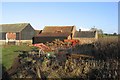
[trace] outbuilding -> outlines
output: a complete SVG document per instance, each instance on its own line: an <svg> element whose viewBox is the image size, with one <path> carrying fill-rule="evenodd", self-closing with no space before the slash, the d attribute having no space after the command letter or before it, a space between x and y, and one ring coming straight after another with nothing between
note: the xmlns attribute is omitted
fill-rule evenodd
<svg viewBox="0 0 120 80"><path fill-rule="evenodd" d="M24 43L32 43L32 39L34 35L35 37L35 32L34 28L29 24L31 23L17 23L15 24L1 24L0 27L2 30L0 32L0 37L1 35L0 42L0 43L4 44L13 43L17 44Z"/></svg>
<svg viewBox="0 0 120 80"><path fill-rule="evenodd" d="M42 32L38 35L34 37L33 38L33 44L38 43L42 43L51 42L55 40L56 39L58 39L62 41L65 39L72 39L75 32L76 28L75 26L45 26L45 27Z"/></svg>
<svg viewBox="0 0 120 80"><path fill-rule="evenodd" d="M78 41L82 44L87 44L92 43L98 40L98 32L96 31L81 31L81 29L78 30L80 31L76 31L74 35L73 39L80 40Z"/></svg>

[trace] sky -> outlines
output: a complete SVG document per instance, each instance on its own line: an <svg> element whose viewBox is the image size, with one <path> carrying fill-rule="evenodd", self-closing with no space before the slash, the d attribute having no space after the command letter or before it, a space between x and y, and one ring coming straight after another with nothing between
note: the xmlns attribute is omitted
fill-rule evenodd
<svg viewBox="0 0 120 80"><path fill-rule="evenodd" d="M75 25L77 29L88 30L94 26L99 29L102 29L104 33L114 33L114 32L118 33L118 3L116 2L3 2L2 5L2 20L1 24L10 23L30 23L33 27L35 29L43 29L45 25L46 26L52 26L56 25L60 26L69 25Z"/></svg>
<svg viewBox="0 0 120 80"><path fill-rule="evenodd" d="M120 0L0 0L3 2L118 2Z"/></svg>
<svg viewBox="0 0 120 80"><path fill-rule="evenodd" d="M118 17L118 32L120 35L120 1L118 4L118 14L119 12Z"/></svg>

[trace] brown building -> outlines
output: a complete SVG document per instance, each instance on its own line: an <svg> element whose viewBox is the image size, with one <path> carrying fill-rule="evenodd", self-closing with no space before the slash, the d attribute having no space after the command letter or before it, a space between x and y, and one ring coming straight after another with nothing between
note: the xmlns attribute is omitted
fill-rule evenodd
<svg viewBox="0 0 120 80"><path fill-rule="evenodd" d="M42 43L51 42L55 40L56 39L62 40L63 41L65 39L72 39L74 34L76 30L76 27L74 26L46 26L40 34L34 37L33 36L33 41L34 45L36 43Z"/></svg>
<svg viewBox="0 0 120 80"><path fill-rule="evenodd" d="M15 44L24 43L32 43L32 39L35 34L35 30L33 28L29 23L19 23L15 24L1 24L0 27L2 30L0 32L1 39L0 37L0 43L5 44L10 42L14 42Z"/></svg>
<svg viewBox="0 0 120 80"><path fill-rule="evenodd" d="M98 32L96 31L84 31L78 30L80 31L76 31L74 36L73 39L76 39L80 41L80 44L83 44L95 42L98 38Z"/></svg>

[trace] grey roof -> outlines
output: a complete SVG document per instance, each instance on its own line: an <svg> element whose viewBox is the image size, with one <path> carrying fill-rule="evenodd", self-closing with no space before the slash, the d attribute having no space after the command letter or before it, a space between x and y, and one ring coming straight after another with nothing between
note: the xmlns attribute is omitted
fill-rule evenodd
<svg viewBox="0 0 120 80"><path fill-rule="evenodd" d="M74 37L77 38L95 38L95 36L96 32L94 31L76 31Z"/></svg>
<svg viewBox="0 0 120 80"><path fill-rule="evenodd" d="M19 32L23 30L27 25L31 25L28 23L17 23L15 24L0 24L0 28L2 28L2 30L0 32Z"/></svg>

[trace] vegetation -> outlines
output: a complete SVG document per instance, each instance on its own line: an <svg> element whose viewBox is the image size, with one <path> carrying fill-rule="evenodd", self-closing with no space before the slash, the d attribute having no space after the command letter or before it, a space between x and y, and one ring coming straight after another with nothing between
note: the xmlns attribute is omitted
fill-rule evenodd
<svg viewBox="0 0 120 80"><path fill-rule="evenodd" d="M6 45L2 47L2 63L5 68L8 69L12 66L14 59L18 56L20 52L18 51L23 51L21 50L26 51L27 51L31 49L29 46L23 45L18 46L16 45Z"/></svg>
<svg viewBox="0 0 120 80"><path fill-rule="evenodd" d="M11 73L13 74L9 77L16 78L60 78L82 78L86 80L87 79L100 79L104 78L108 79L109 78L113 80L115 80L119 78L119 76L118 71L119 73L118 67L118 63L120 63L120 56L118 53L119 48L120 50L120 46L118 41L118 37L113 36L111 37L103 37L99 38L99 40L93 43L89 44L78 45L73 48L72 46L71 49L71 53L82 53L88 55L94 56L94 58L73 58L69 55L71 57L68 57L64 60L65 55L61 56L62 54L66 54L65 53L64 49L61 53L57 54L60 55L57 57L55 54L53 57L49 58L44 54L39 55L38 52L35 52L37 48L33 47L28 47L24 45L22 46L5 46L3 49L4 58L3 59L5 58L4 63L5 66L8 67L15 57L16 56L17 56L20 57L15 61L19 60L19 62L20 63L16 64L17 62L14 63L13 67L16 66L16 68L13 68L7 72ZM24 49L28 50L32 49L32 52L30 52L19 54L19 52L17 52L15 51L22 50L26 50ZM54 45L53 46L57 43L54 43L50 45ZM59 57L60 57L61 61L57 58ZM8 59L9 57L13 59ZM69 52L69 51L66 50L66 52ZM59 43L58 41L57 45ZM55 46L58 47L58 46L59 45ZM63 49L63 46L62 47Z"/></svg>
<svg viewBox="0 0 120 80"><path fill-rule="evenodd" d="M120 48L118 37L114 36L110 37L104 37L100 39L94 44L95 46L95 56L102 59L119 59L120 58L120 54L119 56L118 51Z"/></svg>
<svg viewBox="0 0 120 80"><path fill-rule="evenodd" d="M113 36L118 36L120 35L116 33L110 34L105 33L104 32L103 37L106 36L110 36L108 37Z"/></svg>

